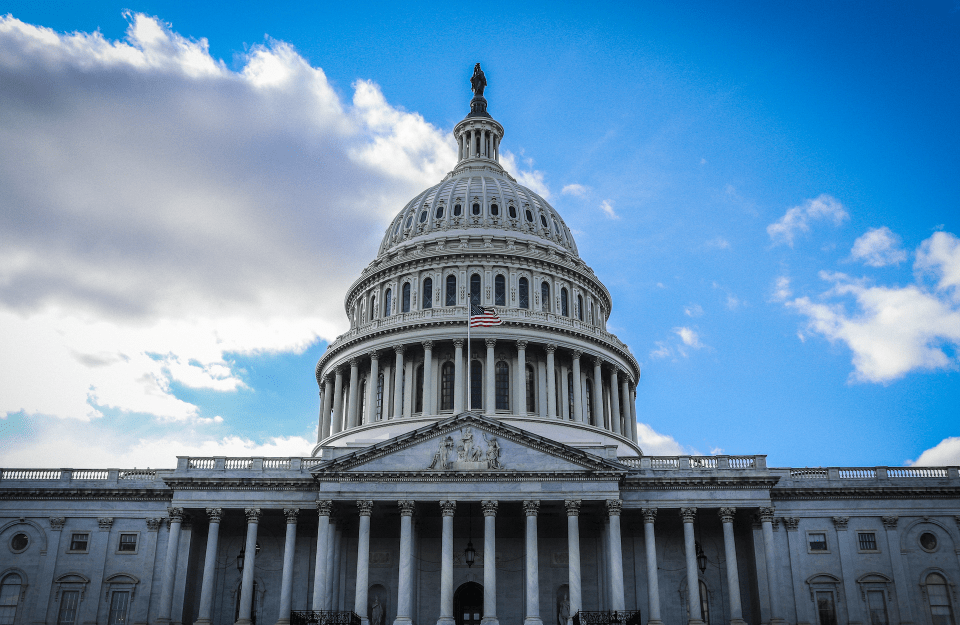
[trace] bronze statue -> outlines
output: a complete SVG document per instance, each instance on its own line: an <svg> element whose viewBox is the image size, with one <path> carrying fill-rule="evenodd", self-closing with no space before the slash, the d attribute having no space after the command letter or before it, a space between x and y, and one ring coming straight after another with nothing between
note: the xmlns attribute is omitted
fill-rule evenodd
<svg viewBox="0 0 960 625"><path fill-rule="evenodd" d="M473 93L477 97L482 97L487 83L483 71L481 70L480 63L476 63L473 75L471 78L471 85Z"/></svg>

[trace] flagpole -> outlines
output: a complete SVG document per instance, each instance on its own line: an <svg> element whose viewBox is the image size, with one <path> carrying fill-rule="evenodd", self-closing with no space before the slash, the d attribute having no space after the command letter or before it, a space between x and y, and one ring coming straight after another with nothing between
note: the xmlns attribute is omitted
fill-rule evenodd
<svg viewBox="0 0 960 625"><path fill-rule="evenodd" d="M470 335L472 304L472 295L468 293L467 320L467 348L466 365L467 387L466 410L469 412L472 408L472 365L471 352Z"/></svg>

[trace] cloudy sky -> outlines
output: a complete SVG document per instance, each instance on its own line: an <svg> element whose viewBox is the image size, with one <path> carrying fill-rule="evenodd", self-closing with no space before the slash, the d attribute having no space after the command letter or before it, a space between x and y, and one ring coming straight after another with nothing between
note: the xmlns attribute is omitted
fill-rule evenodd
<svg viewBox="0 0 960 625"><path fill-rule="evenodd" d="M615 305L609 325L632 349L644 371L637 398L642 445L647 453L765 453L773 466L857 466L960 463L960 9L956 1L907 3L671 3L580 8L490 2L468 15L456 3L372 5L138 1L68 3L9 0L0 4L0 234L0 466L171 467L178 455L306 455L316 438L317 390L312 368L328 342L346 329L342 294L372 257L389 219L417 192L439 181L456 161L450 130L468 111L470 72L478 60L487 72L490 112L505 126L504 158L513 175L548 198L574 230L582 256L611 290Z"/></svg>

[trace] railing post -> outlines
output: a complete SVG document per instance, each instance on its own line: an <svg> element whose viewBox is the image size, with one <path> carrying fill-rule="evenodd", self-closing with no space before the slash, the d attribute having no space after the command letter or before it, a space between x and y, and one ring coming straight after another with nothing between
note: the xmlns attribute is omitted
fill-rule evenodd
<svg viewBox="0 0 960 625"><path fill-rule="evenodd" d="M839 468L827 468L827 480L839 480L840 478L839 472Z"/></svg>
<svg viewBox="0 0 960 625"><path fill-rule="evenodd" d="M214 470L225 471L225 465L226 457L214 457Z"/></svg>
<svg viewBox="0 0 960 625"><path fill-rule="evenodd" d="M179 471L186 470L188 467L189 457L185 456L177 456L177 470Z"/></svg>
<svg viewBox="0 0 960 625"><path fill-rule="evenodd" d="M721 455L717 457L717 469L726 469L730 468L729 455Z"/></svg>
<svg viewBox="0 0 960 625"><path fill-rule="evenodd" d="M264 459L261 457L257 458L251 458L251 470L263 472L263 467Z"/></svg>
<svg viewBox="0 0 960 625"><path fill-rule="evenodd" d="M68 482L72 480L72 469L62 468L60 476L60 481Z"/></svg>
<svg viewBox="0 0 960 625"><path fill-rule="evenodd" d="M887 467L883 466L883 467L878 466L875 469L877 479L887 479L888 477L887 471Z"/></svg>

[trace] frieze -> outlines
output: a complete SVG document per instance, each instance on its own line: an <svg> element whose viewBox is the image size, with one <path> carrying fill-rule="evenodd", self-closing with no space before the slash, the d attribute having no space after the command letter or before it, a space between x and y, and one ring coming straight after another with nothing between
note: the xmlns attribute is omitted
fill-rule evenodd
<svg viewBox="0 0 960 625"><path fill-rule="evenodd" d="M497 440L496 436L487 437L486 433L481 432L486 446L481 446L479 441L475 441L472 428L468 426L461 429L459 442L455 442L451 435L440 439L439 446L428 469L448 471L476 471L485 469L494 470L505 470L501 460L502 451ZM455 451L456 459L451 456Z"/></svg>

